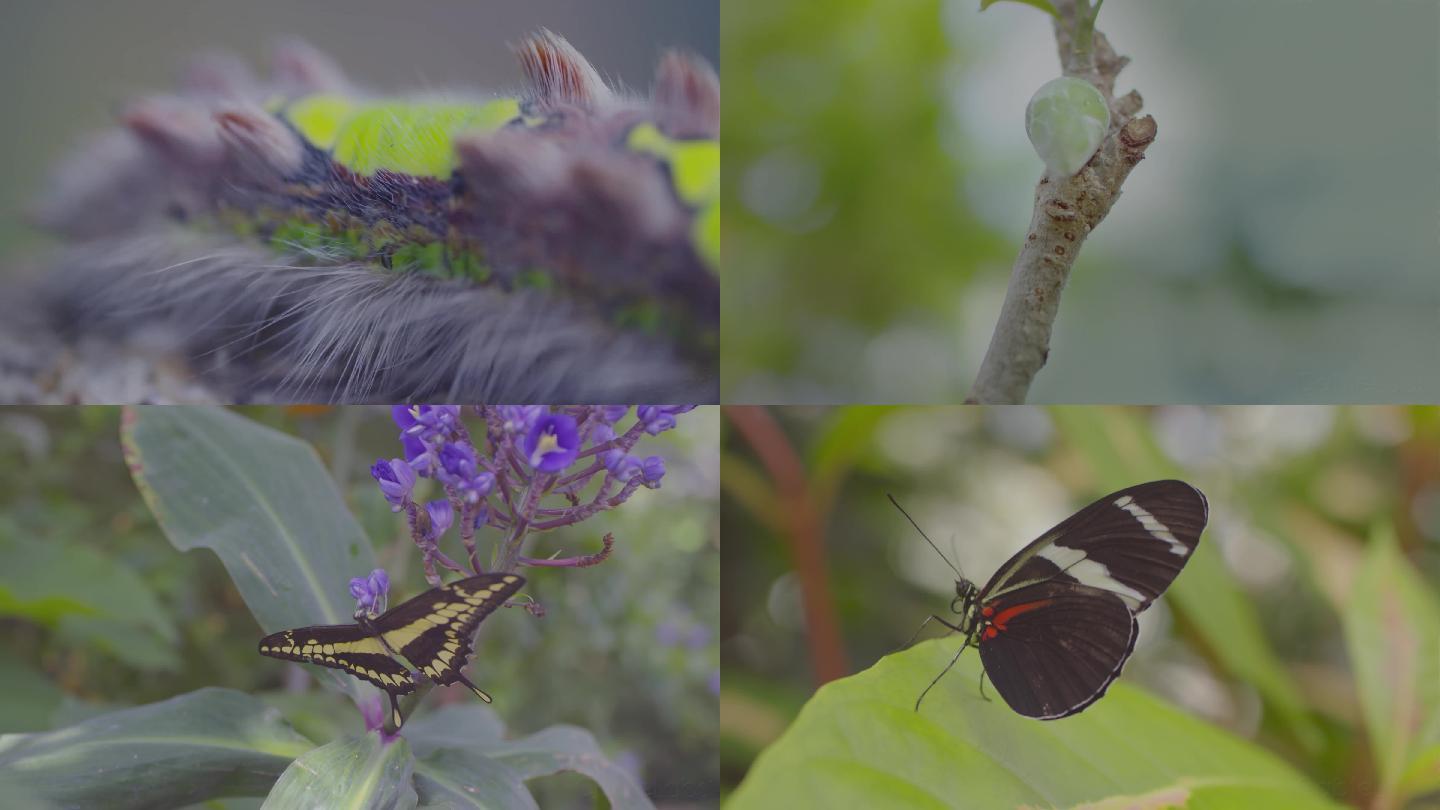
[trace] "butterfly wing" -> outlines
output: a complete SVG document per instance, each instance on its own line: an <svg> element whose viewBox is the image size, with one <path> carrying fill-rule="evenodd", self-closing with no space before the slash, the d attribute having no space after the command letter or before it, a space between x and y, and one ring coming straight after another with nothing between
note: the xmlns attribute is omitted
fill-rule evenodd
<svg viewBox="0 0 1440 810"><path fill-rule="evenodd" d="M375 685L394 696L414 692L416 685L407 667L389 655L381 643L358 625L332 625L307 627L283 631L266 636L259 642L259 653L270 657L314 664L344 671Z"/></svg>
<svg viewBox="0 0 1440 810"><path fill-rule="evenodd" d="M1135 614L1142 611L1169 586L1196 548L1208 518L1208 506L1203 493L1183 481L1165 480L1139 484L1106 496L1080 510L1025 547L1002 567L980 593L980 603L1044 582L1057 581L1077 584L1112 592Z"/></svg>
<svg viewBox="0 0 1440 810"><path fill-rule="evenodd" d="M1100 698L1115 679L1133 649L1138 629L1133 613L1124 600L1113 592L1058 579L1011 590L981 606L981 616L990 623L979 633L978 648L986 673L1007 704L1020 715L1046 720L1060 718L1078 712Z"/></svg>
<svg viewBox="0 0 1440 810"><path fill-rule="evenodd" d="M433 589L389 610L373 622L387 643L435 683L449 684L464 680L461 671L471 653L473 635L480 622L517 591L526 581L518 575L494 573L478 575Z"/></svg>

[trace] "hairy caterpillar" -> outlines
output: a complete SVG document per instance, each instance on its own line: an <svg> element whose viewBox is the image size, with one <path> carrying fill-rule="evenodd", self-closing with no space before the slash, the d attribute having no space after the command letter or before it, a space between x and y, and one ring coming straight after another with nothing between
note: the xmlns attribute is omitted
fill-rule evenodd
<svg viewBox="0 0 1440 810"><path fill-rule="evenodd" d="M21 303L0 333L0 398L126 399L130 396L53 383L53 365L106 366L119 346L184 365L211 398L337 401L714 401L719 307L719 80L699 58L671 51L661 59L648 97L618 93L563 38L542 30L515 46L527 82L523 94L474 99L390 97L360 93L329 58L298 41L277 48L270 77L262 82L233 61L214 57L191 67L179 94L147 98L126 110L120 128L102 135L64 167L36 218L66 241L65 249L15 301ZM190 398L141 390L140 398ZM20 353L5 332L29 345Z"/></svg>

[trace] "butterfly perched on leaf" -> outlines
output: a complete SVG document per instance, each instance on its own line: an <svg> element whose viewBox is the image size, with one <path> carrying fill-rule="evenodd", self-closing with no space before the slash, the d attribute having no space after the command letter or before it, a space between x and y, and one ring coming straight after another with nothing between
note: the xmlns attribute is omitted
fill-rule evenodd
<svg viewBox="0 0 1440 810"><path fill-rule="evenodd" d="M488 573L449 583L425 592L374 617L359 613L356 624L303 627L270 634L259 642L259 653L271 657L308 663L345 671L386 691L390 701L393 727L398 728L403 722L396 698L417 690L416 674L421 674L439 685L463 684L488 704L492 698L476 686L461 672L471 654L473 635L480 622L515 593L526 581L515 574Z"/></svg>
<svg viewBox="0 0 1440 810"><path fill-rule="evenodd" d="M1117 677L1134 648L1138 631L1137 616L1165 591L1195 551L1208 518L1208 506L1203 493L1183 481L1165 480L1136 485L1101 498L1050 529L1009 559L982 588L958 573L952 611L960 616L955 623L931 615L964 639L951 665L967 647L977 646L985 672L1006 703L1020 715L1045 720L1058 719L1079 712L1100 698Z"/></svg>

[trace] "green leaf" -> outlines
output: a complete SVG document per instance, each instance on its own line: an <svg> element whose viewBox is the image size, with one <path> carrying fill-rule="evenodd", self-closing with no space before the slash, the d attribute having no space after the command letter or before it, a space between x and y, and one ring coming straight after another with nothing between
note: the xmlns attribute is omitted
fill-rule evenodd
<svg viewBox="0 0 1440 810"><path fill-rule="evenodd" d="M415 786L421 801L428 807L459 808L532 810L539 807L524 784L524 778L513 769L482 754L461 749L446 749L416 763Z"/></svg>
<svg viewBox="0 0 1440 810"><path fill-rule="evenodd" d="M244 693L210 687L153 704L109 713L48 733L0 735L0 774L43 800L67 807L143 808L172 807L220 796L263 795L291 761L313 746L284 723L279 713Z"/></svg>
<svg viewBox="0 0 1440 810"><path fill-rule="evenodd" d="M1012 2L1030 6L1036 8L1058 18L1058 12L1048 0L981 0L980 7L982 11L998 2Z"/></svg>
<svg viewBox="0 0 1440 810"><path fill-rule="evenodd" d="M368 574L375 566L372 547L352 516L324 466L310 445L220 408L180 407L134 407L125 409L121 438L135 482L173 545L180 549L209 548L219 555L253 615L266 633L306 625L351 623L353 604L347 589L348 578ZM376 689L336 670L308 667L359 702L380 700Z"/></svg>
<svg viewBox="0 0 1440 810"><path fill-rule="evenodd" d="M1396 546L1393 531L1387 528L1374 532L1344 615L1344 630L1370 740L1381 776L1377 794L1392 797L1389 806L1406 806L1406 799L1440 790L1440 607Z"/></svg>
<svg viewBox="0 0 1440 810"><path fill-rule="evenodd" d="M21 616L53 628L70 616L102 617L136 627L145 627L172 644L178 635L173 623L143 580L127 567L119 564L96 547L68 543L52 538L33 539L16 537L8 530L0 534L0 615Z"/></svg>
<svg viewBox="0 0 1440 810"><path fill-rule="evenodd" d="M423 760L417 765L417 785L423 802L460 807L535 807L523 784L526 780L563 771L575 771L595 781L615 808L649 808L653 806L639 785L623 769L606 759L590 733L576 727L557 725L518 740L506 740L498 716L486 706L456 706L408 723L404 731Z"/></svg>
<svg viewBox="0 0 1440 810"><path fill-rule="evenodd" d="M482 748L503 744L505 727L499 715L490 707L482 705L447 704L438 709L408 720L403 729L403 735L410 740L418 757L425 757L430 753L443 748Z"/></svg>
<svg viewBox="0 0 1440 810"><path fill-rule="evenodd" d="M1265 636L1257 609L1227 570L1214 542L1203 540L1167 593L1167 598L1199 636L1229 674L1254 686L1290 727L1298 740L1313 750L1319 744L1320 732L1299 698L1300 691ZM1100 491L1097 495L1149 480L1187 477L1160 451L1140 411L1075 407L1057 407L1049 411L1062 435L1091 465Z"/></svg>
<svg viewBox="0 0 1440 810"><path fill-rule="evenodd" d="M386 742L377 730L359 737L336 741L303 754L288 767L270 792L262 809L277 810L312 807L351 810L401 810L415 807L418 799L411 780L415 763L407 740L398 737Z"/></svg>
<svg viewBox="0 0 1440 810"><path fill-rule="evenodd" d="M945 808L1063 806L1110 801L1112 806L1134 806L1117 798L1167 796L1193 808L1338 808L1334 802L1270 752L1207 724L1124 683L1113 684L1106 696L1078 715L1055 721L1038 721L1017 715L990 689L990 701L982 700L977 689L981 663L971 650L927 697L920 712L913 711L915 698L955 654L958 638L925 642L907 651L886 657L867 671L823 686L807 704L789 730L759 757L726 808L884 807Z"/></svg>

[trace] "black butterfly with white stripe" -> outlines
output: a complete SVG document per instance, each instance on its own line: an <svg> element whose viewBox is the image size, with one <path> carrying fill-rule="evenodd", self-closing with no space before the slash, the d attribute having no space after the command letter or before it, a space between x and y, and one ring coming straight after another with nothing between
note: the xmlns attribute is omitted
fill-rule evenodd
<svg viewBox="0 0 1440 810"><path fill-rule="evenodd" d="M1070 716L1098 700L1118 675L1134 647L1138 629L1136 618L1169 586L1195 551L1208 518L1207 500L1200 491L1181 480L1163 480L1136 485L1101 498L1060 523L1017 553L980 589L957 571L956 594L950 609L960 616L957 623L930 616L964 637L962 647L931 688L969 645L977 646L986 674L1010 707L1021 715L1046 720Z"/></svg>

